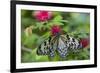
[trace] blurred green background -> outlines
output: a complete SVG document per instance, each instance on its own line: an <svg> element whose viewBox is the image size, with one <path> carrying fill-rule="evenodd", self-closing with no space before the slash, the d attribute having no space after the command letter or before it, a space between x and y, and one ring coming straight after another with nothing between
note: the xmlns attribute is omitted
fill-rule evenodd
<svg viewBox="0 0 100 73"><path fill-rule="evenodd" d="M38 62L55 61L62 61L62 58L61 60L57 54L52 60L47 56L38 56L36 53L37 48L39 45L44 39L49 37L50 35L50 30L51 26L55 24L61 26L62 30L65 32L66 32L72 36L76 37L77 38L84 38L89 36L90 30L90 15L89 13L67 12L53 12L53 16L52 19L47 22L40 22L35 19L32 15L32 13L35 11L33 10L21 10L21 48L22 46L21 51L21 61L22 63L33 62ZM83 49L78 53L73 54L73 53L70 52L68 56L67 56L65 60L85 60L90 58L90 48L89 46ZM79 34L80 33L82 34Z"/></svg>

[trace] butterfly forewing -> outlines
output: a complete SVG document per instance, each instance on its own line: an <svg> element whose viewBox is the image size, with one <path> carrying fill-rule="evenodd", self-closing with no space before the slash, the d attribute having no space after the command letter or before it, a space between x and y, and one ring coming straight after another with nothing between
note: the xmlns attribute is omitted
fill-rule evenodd
<svg viewBox="0 0 100 73"><path fill-rule="evenodd" d="M59 54L62 58L65 58L68 53L68 48L65 43L62 37L59 37L58 42L57 50Z"/></svg>
<svg viewBox="0 0 100 73"><path fill-rule="evenodd" d="M50 57L54 57L55 55L55 51L57 47L57 41L56 37L53 37L50 42L49 55Z"/></svg>

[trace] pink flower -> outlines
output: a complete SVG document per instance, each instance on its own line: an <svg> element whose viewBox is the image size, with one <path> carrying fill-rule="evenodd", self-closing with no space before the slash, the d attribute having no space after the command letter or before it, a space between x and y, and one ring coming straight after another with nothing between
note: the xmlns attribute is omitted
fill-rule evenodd
<svg viewBox="0 0 100 73"><path fill-rule="evenodd" d="M33 16L35 16L35 18L39 21L43 21L41 22L46 21L50 19L51 19L52 15L52 12L48 11L34 11Z"/></svg>
<svg viewBox="0 0 100 73"><path fill-rule="evenodd" d="M61 31L61 30L60 26L56 25L53 25L51 28L51 34L55 36L56 35L60 33Z"/></svg>
<svg viewBox="0 0 100 73"><path fill-rule="evenodd" d="M83 48L87 47L88 46L90 42L89 38L83 38L80 40L80 44L81 43Z"/></svg>

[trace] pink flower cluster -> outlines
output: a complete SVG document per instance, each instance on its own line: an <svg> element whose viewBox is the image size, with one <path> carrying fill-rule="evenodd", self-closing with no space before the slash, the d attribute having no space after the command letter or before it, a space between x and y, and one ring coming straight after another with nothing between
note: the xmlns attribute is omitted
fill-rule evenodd
<svg viewBox="0 0 100 73"><path fill-rule="evenodd" d="M87 47L88 46L90 42L89 38L83 38L80 40L80 44L81 43L83 48Z"/></svg>
<svg viewBox="0 0 100 73"><path fill-rule="evenodd" d="M61 30L60 26L56 25L53 25L51 28L51 33L52 35L56 35L60 33L61 31Z"/></svg>
<svg viewBox="0 0 100 73"><path fill-rule="evenodd" d="M52 12L48 11L34 11L33 16L39 21L43 22L48 20L51 19L52 15Z"/></svg>

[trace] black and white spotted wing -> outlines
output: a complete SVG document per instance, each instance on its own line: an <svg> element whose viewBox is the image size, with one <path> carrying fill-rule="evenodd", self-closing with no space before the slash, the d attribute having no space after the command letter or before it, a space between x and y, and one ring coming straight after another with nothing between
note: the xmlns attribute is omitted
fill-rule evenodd
<svg viewBox="0 0 100 73"><path fill-rule="evenodd" d="M62 35L62 38L64 42L65 42L68 49L69 50L71 50L73 52L77 52L82 48L82 44L80 44L79 40L75 38L68 35Z"/></svg>
<svg viewBox="0 0 100 73"><path fill-rule="evenodd" d="M65 58L67 56L68 52L68 46L66 46L66 44L62 38L61 37L58 39L58 43L57 50L60 56L60 57Z"/></svg>
<svg viewBox="0 0 100 73"><path fill-rule="evenodd" d="M51 38L49 38L46 40L41 44L39 46L37 50L37 54L40 55L48 55L49 50L50 46L50 42Z"/></svg>
<svg viewBox="0 0 100 73"><path fill-rule="evenodd" d="M55 42L56 41L55 38L57 37L49 37L49 38L45 40L42 44L40 44L37 50L37 54L40 55L50 55L48 56L53 57L55 55L55 51L56 47L54 46L57 46Z"/></svg>
<svg viewBox="0 0 100 73"><path fill-rule="evenodd" d="M68 35L60 35L58 36L54 36L50 37L41 44L40 45L38 48L37 53L39 55L47 55L51 57L54 57L55 56L55 52L59 52L58 53L60 56L61 57L63 58L67 56L68 54L68 50L72 50L73 52L77 52L79 48L80 49L82 47L78 40Z"/></svg>

